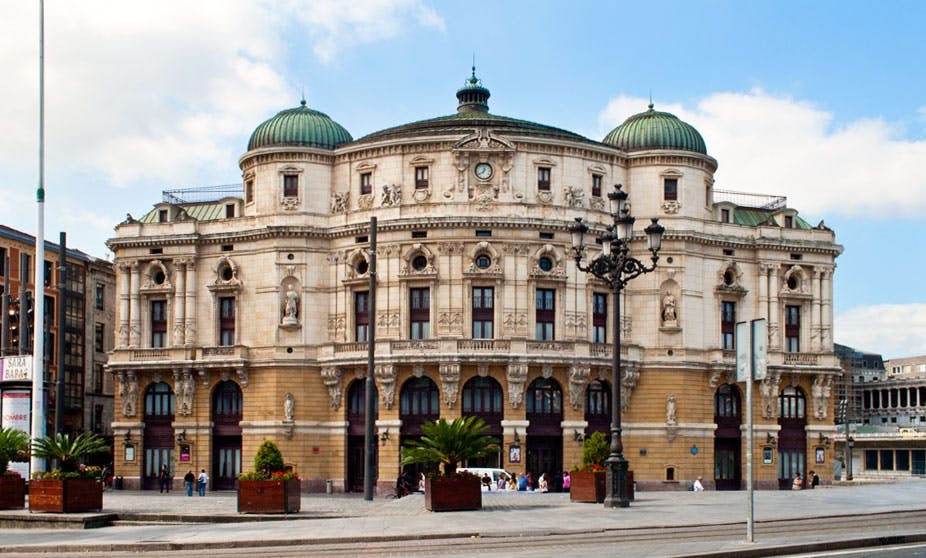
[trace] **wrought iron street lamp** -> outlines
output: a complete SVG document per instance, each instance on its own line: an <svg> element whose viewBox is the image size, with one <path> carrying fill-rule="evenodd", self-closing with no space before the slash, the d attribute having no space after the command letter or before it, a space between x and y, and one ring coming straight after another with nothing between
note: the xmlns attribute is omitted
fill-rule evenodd
<svg viewBox="0 0 926 558"><path fill-rule="evenodd" d="M598 236L601 243L601 254L587 264L583 264L585 234L589 231L589 227L582 222L582 218L575 218L576 222L570 229L577 268L582 272L589 273L608 284L614 301L612 336L612 349L610 453L606 462L607 474L607 488L604 507L629 507L627 484L628 461L622 455L623 449L621 437L621 364L620 293L629 281L642 274L653 271L656 267L664 229L655 217L645 231L648 242L648 248L652 255L650 266L630 255L630 244L633 239L633 225L636 219L630 215L630 206L627 201L628 195L619 184L608 195L613 223L607 227L607 232Z"/></svg>

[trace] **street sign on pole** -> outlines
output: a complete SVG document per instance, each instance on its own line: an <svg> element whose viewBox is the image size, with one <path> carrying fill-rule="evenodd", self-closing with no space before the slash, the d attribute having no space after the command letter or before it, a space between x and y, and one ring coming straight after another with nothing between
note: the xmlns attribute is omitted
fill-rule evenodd
<svg viewBox="0 0 926 558"><path fill-rule="evenodd" d="M763 319L752 320L752 348L753 380L761 380L765 379L767 371L767 343L768 339L767 326L767 320Z"/></svg>
<svg viewBox="0 0 926 558"><path fill-rule="evenodd" d="M736 378L737 382L746 382L751 368L751 345L750 326L749 322L741 322L736 324L735 334L736 356Z"/></svg>

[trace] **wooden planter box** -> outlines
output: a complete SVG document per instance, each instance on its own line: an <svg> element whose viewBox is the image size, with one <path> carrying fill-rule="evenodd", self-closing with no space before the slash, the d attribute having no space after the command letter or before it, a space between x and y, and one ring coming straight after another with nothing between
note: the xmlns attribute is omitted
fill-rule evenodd
<svg viewBox="0 0 926 558"><path fill-rule="evenodd" d="M286 514L299 512L301 508L300 479L291 479L289 480L239 480L237 507L239 513L282 513Z"/></svg>
<svg viewBox="0 0 926 558"><path fill-rule="evenodd" d="M474 476L461 476L459 477L438 477L426 479L425 488L425 506L428 511L450 511L477 510L481 509L481 482L479 478Z"/></svg>
<svg viewBox="0 0 926 558"><path fill-rule="evenodd" d="M606 495L606 472L573 472L570 476L571 480L570 489L570 500L574 502L603 503Z"/></svg>
<svg viewBox="0 0 926 558"><path fill-rule="evenodd" d="M29 511L68 513L95 511L102 511L102 490L98 479L92 478L85 478L81 479L39 479L30 481L29 490Z"/></svg>
<svg viewBox="0 0 926 558"><path fill-rule="evenodd" d="M23 478L18 476L10 476L0 475L0 509L21 509L25 507L25 482Z"/></svg>

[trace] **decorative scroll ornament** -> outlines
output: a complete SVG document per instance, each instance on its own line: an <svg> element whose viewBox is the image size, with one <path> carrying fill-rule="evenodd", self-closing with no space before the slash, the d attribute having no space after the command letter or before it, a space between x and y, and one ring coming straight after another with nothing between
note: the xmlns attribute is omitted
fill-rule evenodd
<svg viewBox="0 0 926 558"><path fill-rule="evenodd" d="M442 363L439 368L439 372L441 381L441 388L444 400L449 408L453 408L457 398L459 389L460 373L460 363Z"/></svg>
<svg viewBox="0 0 926 558"><path fill-rule="evenodd" d="M590 376L590 366L584 365L572 365L569 370L569 389L570 403L573 409L579 409L583 402L586 385Z"/></svg>
<svg viewBox="0 0 926 558"><path fill-rule="evenodd" d="M509 364L507 371L508 379L509 399L513 409L518 409L523 399L524 389L528 373L528 366L525 364Z"/></svg>
<svg viewBox="0 0 926 558"><path fill-rule="evenodd" d="M342 378L343 374L342 370L337 367L322 367L321 374L323 383L328 389L331 407L335 410L339 408L341 399L341 394Z"/></svg>

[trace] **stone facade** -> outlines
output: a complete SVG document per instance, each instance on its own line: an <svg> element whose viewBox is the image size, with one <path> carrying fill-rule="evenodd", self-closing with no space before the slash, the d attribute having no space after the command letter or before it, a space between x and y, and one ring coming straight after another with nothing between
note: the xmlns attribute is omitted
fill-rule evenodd
<svg viewBox="0 0 926 558"><path fill-rule="evenodd" d="M355 490L363 462L361 388L367 372L367 336L374 327L379 487L391 486L399 472L399 446L425 419L478 414L488 419L503 449L485 465L554 476L579 463L583 435L606 428L608 407L592 404L611 378L611 309L607 286L576 269L568 228L578 216L600 233L608 222L607 193L622 183L638 221L632 252L645 257L644 218L657 217L667 230L657 270L630 283L622 296L623 417L624 451L640 488L679 488L695 477L715 478L715 395L734 378L735 351L723 345L722 303L734 303L736 321L765 317L769 324L769 380L756 388L757 456L784 426L800 441L801 469L813 459L818 431L832 432L833 416L813 410L829 405L831 378L839 373L832 342L833 270L840 250L829 228L807 226L791 208L747 205L712 187L717 162L706 154L680 149L624 149L537 124L499 117L465 105L462 96L459 114L391 129L329 148L282 144L251 149L241 157L242 187L238 194L197 204L178 193L143 217L121 222L109 244L116 257L118 298L116 344L109 367L118 379L116 439L128 436L133 462L117 451L117 471L130 486L150 483L151 466L166 459L179 473L205 468L218 487L232 488L238 466L247 470L261 441L272 438L303 480L303 489ZM806 410L798 439L779 418L779 395L788 389ZM760 486L776 486L778 454L756 468ZM742 441L723 458L737 461L728 473L741 485ZM370 267L376 263L375 315L369 312ZM741 417L742 386L732 390L736 417ZM371 216L377 218L375 263L371 251ZM664 315L666 294L675 298L671 320ZM763 216L761 223L747 224L737 213ZM160 414L152 408L163 400L174 407ZM667 180L677 183L677 195L667 195ZM604 315L594 304L607 299Z"/></svg>

